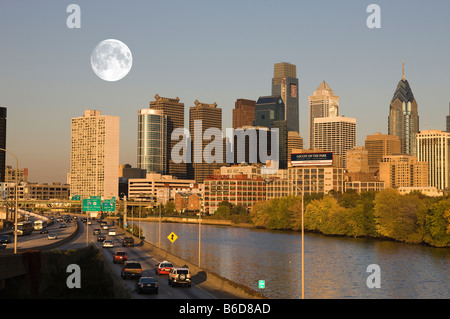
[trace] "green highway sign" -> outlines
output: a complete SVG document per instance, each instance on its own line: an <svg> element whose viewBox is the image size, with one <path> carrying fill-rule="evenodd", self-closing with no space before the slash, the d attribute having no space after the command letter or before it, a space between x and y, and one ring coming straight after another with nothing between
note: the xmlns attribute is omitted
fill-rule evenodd
<svg viewBox="0 0 450 319"><path fill-rule="evenodd" d="M102 211L105 212L115 212L115 199L105 199L102 206Z"/></svg>
<svg viewBox="0 0 450 319"><path fill-rule="evenodd" d="M265 289L265 280L259 280L259 289Z"/></svg>
<svg viewBox="0 0 450 319"><path fill-rule="evenodd" d="M76 195L72 196L71 200L73 201L77 201L81 200L81 196L79 195Z"/></svg>
<svg viewBox="0 0 450 319"><path fill-rule="evenodd" d="M83 211L86 212L100 212L101 210L101 199L99 198L92 199L92 197L89 199L83 199Z"/></svg>

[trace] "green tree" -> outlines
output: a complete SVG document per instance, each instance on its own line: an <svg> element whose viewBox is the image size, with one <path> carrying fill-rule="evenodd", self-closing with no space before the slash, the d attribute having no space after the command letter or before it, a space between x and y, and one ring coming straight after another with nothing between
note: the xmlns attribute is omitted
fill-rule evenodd
<svg viewBox="0 0 450 319"><path fill-rule="evenodd" d="M326 196L322 199L312 201L308 206L305 215L305 224L307 228L324 234L343 235L347 235L348 221L348 210L338 204L338 200L333 196Z"/></svg>
<svg viewBox="0 0 450 319"><path fill-rule="evenodd" d="M255 226L263 228L267 228L267 227L269 220L269 212L270 210L269 201L260 201L256 203L255 203L252 208L250 212L250 218L253 223Z"/></svg>
<svg viewBox="0 0 450 319"><path fill-rule="evenodd" d="M377 230L381 236L389 237L399 241L410 242L420 242L422 238L418 238L419 230L419 225L420 201L417 195L401 195L396 189L386 189L376 195L375 200L374 213Z"/></svg>
<svg viewBox="0 0 450 319"><path fill-rule="evenodd" d="M443 199L430 205L430 208L427 213L425 220L425 227L426 231L424 237L424 241L429 244L440 247L450 246L450 198L443 198Z"/></svg>
<svg viewBox="0 0 450 319"><path fill-rule="evenodd" d="M164 207L164 210L166 214L172 214L176 211L175 208L175 203L172 201L167 201L167 202Z"/></svg>
<svg viewBox="0 0 450 319"><path fill-rule="evenodd" d="M214 216L220 219L229 219L231 212L232 204L227 201L223 201L219 204L218 208L214 214Z"/></svg>

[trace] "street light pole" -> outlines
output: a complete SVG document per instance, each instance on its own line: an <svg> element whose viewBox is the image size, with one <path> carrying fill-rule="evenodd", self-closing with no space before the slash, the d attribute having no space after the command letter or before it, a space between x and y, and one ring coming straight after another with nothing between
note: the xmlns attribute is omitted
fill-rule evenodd
<svg viewBox="0 0 450 319"><path fill-rule="evenodd" d="M199 244L198 255L199 253L198 258L198 266L200 269L201 265L201 221L202 223L201 215L202 213L200 209L199 212Z"/></svg>
<svg viewBox="0 0 450 319"><path fill-rule="evenodd" d="M5 149L0 148L0 150L4 151L8 153L14 157L16 161L16 174L15 193L15 219L14 244L14 254L18 253L17 252L17 233L18 213L18 185L19 181L18 172L18 160L17 156L10 152Z"/></svg>
<svg viewBox="0 0 450 319"><path fill-rule="evenodd" d="M302 198L301 211L301 256L302 254L301 261L301 278L302 294L302 298L303 300L305 295L304 282L304 233L304 191L303 187L299 189L298 185L295 184L287 180L283 180L285 181L297 188L297 190L301 191ZM267 178L263 180L265 183L269 183L273 182L276 178Z"/></svg>
<svg viewBox="0 0 450 319"><path fill-rule="evenodd" d="M124 195L124 209L123 222L123 226L126 231L127 226L126 228L127 223L126 219L127 215L127 197L128 196Z"/></svg>

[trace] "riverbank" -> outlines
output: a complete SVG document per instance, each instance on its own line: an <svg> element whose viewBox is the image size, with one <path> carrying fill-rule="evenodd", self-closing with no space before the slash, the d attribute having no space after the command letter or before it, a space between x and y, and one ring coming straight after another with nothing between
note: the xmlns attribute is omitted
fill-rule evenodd
<svg viewBox="0 0 450 319"><path fill-rule="evenodd" d="M425 242L410 242L398 240L389 237L383 236L359 235L358 236L341 234L326 233L314 230L305 229L305 233L316 234L322 235L327 237L346 238L362 238L383 241L389 241L413 245L437 248L449 248L450 246L443 246L435 245ZM302 230L299 229L294 229L290 228L284 229L273 228L247 223L234 223L229 220L224 220L205 218L201 219L201 224L206 225L213 225L223 227L230 227L254 229L273 231L282 231L298 233ZM161 217L161 222L166 223L174 223L197 224L200 222L199 218L187 217ZM128 217L126 220L138 222L139 220L142 222L159 222L159 217L132 218Z"/></svg>
<svg viewBox="0 0 450 319"><path fill-rule="evenodd" d="M211 225L229 227L252 228L258 228L254 225L249 223L241 223L237 224L233 223L229 220L223 220L204 218L200 220L198 218L186 217L161 217L161 222L171 223L179 223L198 224L201 220L201 224L207 225ZM127 216L127 221L138 221L159 222L159 217L131 218Z"/></svg>

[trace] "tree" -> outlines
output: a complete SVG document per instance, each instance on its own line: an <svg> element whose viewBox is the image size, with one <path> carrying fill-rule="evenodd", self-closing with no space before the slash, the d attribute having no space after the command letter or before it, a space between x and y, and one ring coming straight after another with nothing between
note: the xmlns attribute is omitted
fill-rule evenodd
<svg viewBox="0 0 450 319"><path fill-rule="evenodd" d="M340 206L337 199L333 196L326 196L322 199L313 201L308 205L305 216L305 224L307 228L324 234L343 235L347 235L348 217L348 211L344 207Z"/></svg>
<svg viewBox="0 0 450 319"><path fill-rule="evenodd" d="M450 246L450 199L446 198L441 200L430 205L430 208L427 213L425 220L425 230L424 241L430 244L435 246L442 247Z"/></svg>
<svg viewBox="0 0 450 319"><path fill-rule="evenodd" d="M176 211L175 207L175 203L172 201L168 201L165 205L164 210L166 213L171 214L175 212Z"/></svg>
<svg viewBox="0 0 450 319"><path fill-rule="evenodd" d="M376 227L377 230L381 236L389 237L399 241L412 242L420 242L422 238L417 238L418 230L418 226L420 207L419 208L420 199L415 195L401 195L396 189L386 189L376 195L375 200L374 212Z"/></svg>
<svg viewBox="0 0 450 319"><path fill-rule="evenodd" d="M269 212L270 208L269 205L269 201L261 201L254 204L250 212L250 218L254 225L258 227L266 228L269 220Z"/></svg>
<svg viewBox="0 0 450 319"><path fill-rule="evenodd" d="M223 201L219 204L218 208L214 214L217 218L227 219L230 217L231 213L232 204L227 201Z"/></svg>

